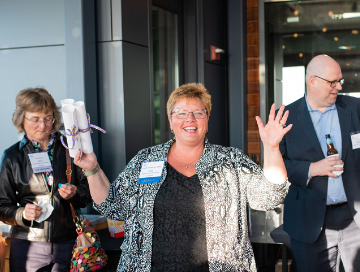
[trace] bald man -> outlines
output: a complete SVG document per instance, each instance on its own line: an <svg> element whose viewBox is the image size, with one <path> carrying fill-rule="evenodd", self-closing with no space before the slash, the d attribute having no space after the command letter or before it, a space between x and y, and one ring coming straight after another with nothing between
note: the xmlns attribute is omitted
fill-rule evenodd
<svg viewBox="0 0 360 272"><path fill-rule="evenodd" d="M325 55L320 55L313 58L308 65L306 71L306 92L304 97L285 107L289 112L288 124L293 124L292 128L285 136L280 144L281 150L291 184L288 194L284 202L284 230L291 236L291 246L298 272L339 271L340 258L346 271L360 271L360 143L360 99L337 94L342 90L343 78L340 66L334 59ZM326 134L330 134L333 143L340 157L327 157L327 151ZM344 170L342 174L338 175L332 172Z"/></svg>

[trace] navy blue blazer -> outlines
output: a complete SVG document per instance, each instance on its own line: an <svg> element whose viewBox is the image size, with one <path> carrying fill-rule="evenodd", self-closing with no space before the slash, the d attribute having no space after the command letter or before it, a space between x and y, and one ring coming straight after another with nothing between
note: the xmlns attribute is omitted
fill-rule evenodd
<svg viewBox="0 0 360 272"><path fill-rule="evenodd" d="M319 142L306 104L305 97L304 97L285 107L290 113L286 124L293 124L292 129L285 135L280 144L280 148L286 167L291 186L284 202L284 230L293 238L305 243L313 243L318 237L322 229L325 216L328 180L328 176L317 176L310 179L308 185L306 185L310 163L318 161L325 158ZM336 102L342 138L342 156L341 158L344 163L343 181L346 196L355 221L360 228L360 226L360 155L360 148L353 150L350 133L356 131L360 131L360 99L347 96L339 95Z"/></svg>

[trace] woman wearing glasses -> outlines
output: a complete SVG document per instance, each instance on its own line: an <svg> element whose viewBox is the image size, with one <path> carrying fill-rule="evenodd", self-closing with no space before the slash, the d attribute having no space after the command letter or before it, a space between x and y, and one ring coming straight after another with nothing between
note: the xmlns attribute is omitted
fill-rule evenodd
<svg viewBox="0 0 360 272"><path fill-rule="evenodd" d="M251 208L265 210L273 208L284 200L288 187L287 174L279 149L279 142L292 125L284 128L288 113L283 114L283 106L275 118L275 105L272 106L268 124L264 127L261 119L257 117L261 137L264 144L264 171L240 150L211 144L207 141L208 122L211 110L211 97L202 84L187 84L178 88L170 95L167 105L168 118L174 138L166 143L142 150L129 162L125 169L111 185L98 164L94 154L83 154L80 158L80 150L73 162L86 171L93 171L88 178L91 194L97 210L108 218L125 221L125 236L118 271L197 271L255 271L256 267L247 229L246 207L248 202Z"/></svg>
<svg viewBox="0 0 360 272"><path fill-rule="evenodd" d="M20 92L16 98L16 109L13 115L13 122L19 132L25 132L23 139L4 151L1 162L0 183L0 221L12 226L10 256L10 271L14 272L33 271L69 271L72 249L77 235L71 212L69 203L78 208L86 207L91 200L87 181L79 167L73 165L71 183L67 185L66 170L66 157L65 148L61 145L59 129L61 122L61 116L53 98L44 88L29 88Z"/></svg>

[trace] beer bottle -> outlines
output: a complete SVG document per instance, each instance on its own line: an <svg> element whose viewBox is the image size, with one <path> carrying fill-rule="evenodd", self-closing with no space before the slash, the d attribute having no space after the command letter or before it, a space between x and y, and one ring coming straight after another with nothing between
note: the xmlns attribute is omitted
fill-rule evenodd
<svg viewBox="0 0 360 272"><path fill-rule="evenodd" d="M338 154L338 152L334 147L333 143L331 139L330 134L327 134L325 135L327 147L327 156L334 155L334 154Z"/></svg>
<svg viewBox="0 0 360 272"><path fill-rule="evenodd" d="M338 151L335 149L333 143L331 139L330 134L327 134L325 135L327 147L327 156L337 156L339 157ZM343 170L339 170L341 171L332 171L332 173L338 176L342 174L343 172ZM333 167L343 167L343 165L333 165Z"/></svg>

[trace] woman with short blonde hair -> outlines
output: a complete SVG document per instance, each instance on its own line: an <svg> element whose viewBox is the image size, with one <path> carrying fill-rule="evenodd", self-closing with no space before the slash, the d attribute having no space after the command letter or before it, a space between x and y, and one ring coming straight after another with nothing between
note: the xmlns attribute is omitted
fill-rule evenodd
<svg viewBox="0 0 360 272"><path fill-rule="evenodd" d="M185 84L174 90L171 94L168 100L167 105L167 114L170 115L173 110L174 106L176 102L184 98L194 98L192 99L199 98L202 102L206 110L208 116L210 116L211 109L212 107L211 100L211 96L208 92L206 88L200 83L188 83L190 84Z"/></svg>
<svg viewBox="0 0 360 272"><path fill-rule="evenodd" d="M88 177L91 194L97 210L106 217L116 220L125 221L125 237L120 261L117 271L126 272L132 271L147 272L173 271L192 272L213 272L218 271L227 272L256 271L256 266L248 232L247 215L247 205L254 209L268 210L277 206L285 198L289 184L285 167L279 148L279 142L292 126L284 127L289 112L283 113L283 105L275 117L275 104L271 109L268 122L265 127L260 118L256 118L264 148L264 171L238 148L225 147L209 143L206 136L211 108L211 96L202 84L191 83L182 85L170 95L167 105L168 119L174 138L163 144L141 150L128 164L111 185L98 164L94 153L85 154L78 151L73 162L86 171L92 171L92 175Z"/></svg>

